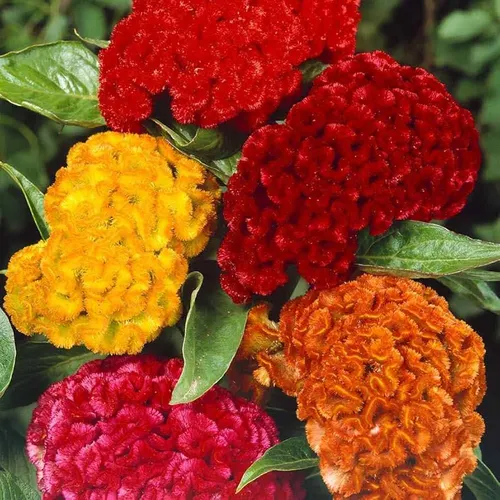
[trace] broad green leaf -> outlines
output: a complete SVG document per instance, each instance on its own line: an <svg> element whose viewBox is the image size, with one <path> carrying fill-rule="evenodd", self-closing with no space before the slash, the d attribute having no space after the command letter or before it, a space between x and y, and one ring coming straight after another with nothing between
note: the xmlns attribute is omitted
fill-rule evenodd
<svg viewBox="0 0 500 500"><path fill-rule="evenodd" d="M8 471L0 471L0 500L40 500L40 494L28 485L19 479L14 477Z"/></svg>
<svg viewBox="0 0 500 500"><path fill-rule="evenodd" d="M91 38L84 36L81 35L77 30L78 29L74 29L74 33L81 41L90 45L95 46L99 48L106 48L109 46L110 42L106 40Z"/></svg>
<svg viewBox="0 0 500 500"><path fill-rule="evenodd" d="M44 203L44 195L40 191L40 190L18 171L9 165L0 161L0 169L5 171L23 192L34 221L39 231L41 236L44 240L48 238L50 233L49 228L45 220Z"/></svg>
<svg viewBox="0 0 500 500"><path fill-rule="evenodd" d="M304 85L308 85L312 83L314 79L322 73L329 65L315 59L311 59L301 64L299 68L302 73L302 81Z"/></svg>
<svg viewBox="0 0 500 500"><path fill-rule="evenodd" d="M18 52L12 52L0 57L0 97L15 105L24 107L63 124L70 124L90 128L104 126L104 121L99 111L97 97L99 70L97 57L80 42L57 42L48 44L33 46Z"/></svg>
<svg viewBox="0 0 500 500"><path fill-rule="evenodd" d="M472 492L475 496L477 500L498 500L500 497L500 483L491 471L482 461L480 453L475 450L475 453L478 458L478 465L473 473L465 477L464 482L466 485Z"/></svg>
<svg viewBox="0 0 500 500"><path fill-rule="evenodd" d="M362 271L377 274L385 274L401 276L412 278L429 278L450 275L490 264L500 260L500 245L473 239L450 231L444 227L436 224L410 221L395 224L388 232L374 238L366 230L360 234L357 258L357 264Z"/></svg>
<svg viewBox="0 0 500 500"><path fill-rule="evenodd" d="M438 36L442 39L449 42L464 42L472 39L482 34L493 25L493 18L486 10L476 9L472 9L467 11L460 10L456 10L449 14L441 23L438 29Z"/></svg>
<svg viewBox="0 0 500 500"><path fill-rule="evenodd" d="M454 292L470 299L475 304L483 309L499 314L500 314L500 299L486 282L460 277L460 275L453 275L439 278L438 280Z"/></svg>
<svg viewBox="0 0 500 500"><path fill-rule="evenodd" d="M300 437L294 437L284 441L267 450L264 455L250 466L244 474L237 489L238 492L255 480L267 473L273 471L291 471L302 470L318 466L319 460L307 443L305 436Z"/></svg>
<svg viewBox="0 0 500 500"><path fill-rule="evenodd" d="M8 421L3 421L0 416L0 467L25 483L35 488L37 487L36 474L35 468L28 459L25 450L25 438L17 432L12 427Z"/></svg>
<svg viewBox="0 0 500 500"><path fill-rule="evenodd" d="M10 383L12 378L16 357L16 350L14 338L14 333L7 316L1 308L0 311L0 398L2 397Z"/></svg>
<svg viewBox="0 0 500 500"><path fill-rule="evenodd" d="M52 384L75 372L80 366L92 360L104 357L97 355L81 347L75 347L71 349L58 349L46 342L35 340L30 340L18 346L18 356L11 383L0 402L0 409L8 409L27 405L37 400L42 393Z"/></svg>
<svg viewBox="0 0 500 500"><path fill-rule="evenodd" d="M180 378L172 394L171 404L189 403L200 397L214 385L221 380L229 367L238 349L243 335L248 313L248 307L236 305L221 289L217 278L208 280L199 272L192 272L183 288L191 293L189 310L186 318L185 333L183 348L184 367Z"/></svg>

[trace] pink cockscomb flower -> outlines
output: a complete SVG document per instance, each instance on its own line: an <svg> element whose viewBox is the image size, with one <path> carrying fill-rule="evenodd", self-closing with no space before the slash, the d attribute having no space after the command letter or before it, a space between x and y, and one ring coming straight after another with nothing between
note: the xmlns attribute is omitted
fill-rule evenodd
<svg viewBox="0 0 500 500"><path fill-rule="evenodd" d="M252 483L236 496L236 488L245 470L270 447L278 442L277 429L272 419L255 404L233 396L221 387L214 387L194 403L170 406L171 393L182 370L182 362L176 359L168 361L145 355L134 357L114 357L85 364L77 373L50 387L40 398L27 434L27 453L37 469L38 481L44 499L98 500L103 499L195 499L199 500L240 498L261 500L303 498L300 475L271 472Z"/></svg>

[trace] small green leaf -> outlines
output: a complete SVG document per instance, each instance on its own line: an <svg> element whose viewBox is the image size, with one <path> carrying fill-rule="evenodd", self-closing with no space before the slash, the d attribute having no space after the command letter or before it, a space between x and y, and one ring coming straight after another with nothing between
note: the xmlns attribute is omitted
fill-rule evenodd
<svg viewBox="0 0 500 500"><path fill-rule="evenodd" d="M34 221L40 233L41 237L45 240L49 237L50 231L45 219L44 204L44 196L38 188L19 172L9 165L0 161L0 169L3 169L11 178L23 192Z"/></svg>
<svg viewBox="0 0 500 500"><path fill-rule="evenodd" d="M439 280L442 283L455 293L459 294L470 299L475 304L483 309L493 312L496 314L500 314L500 299L487 283L470 279L464 278L458 275L440 277Z"/></svg>
<svg viewBox="0 0 500 500"><path fill-rule="evenodd" d="M90 45L95 46L101 48L106 48L109 46L110 42L106 40L91 38L83 36L76 30L78 29L74 29L74 33L81 41Z"/></svg>
<svg viewBox="0 0 500 500"><path fill-rule="evenodd" d="M450 231L440 225L420 222L408 221L395 224L388 232L374 238L366 230L360 234L357 258L357 264L362 271L377 274L385 274L415 278L431 278L454 274L490 264L500 260L500 245L473 239Z"/></svg>
<svg viewBox="0 0 500 500"><path fill-rule="evenodd" d="M193 272L188 277L183 289L191 292L190 308L186 318L185 335L183 347L184 368L180 378L173 392L171 404L187 403L196 400L222 379L230 365L238 349L243 335L248 313L248 307L236 305L220 288L218 279L206 280L200 272Z"/></svg>
<svg viewBox="0 0 500 500"><path fill-rule="evenodd" d="M19 479L14 477L8 471L0 471L0 500L40 500L40 494L28 485Z"/></svg>
<svg viewBox="0 0 500 500"><path fill-rule="evenodd" d="M314 467L319 464L319 460L307 443L305 436L291 438L278 444L266 451L264 455L250 466L244 474L237 489L237 493L250 483L267 473L273 471L291 471L302 470Z"/></svg>
<svg viewBox="0 0 500 500"><path fill-rule="evenodd" d="M0 398L2 397L10 383L12 378L16 357L16 351L14 337L14 333L7 316L1 308L0 311Z"/></svg>
<svg viewBox="0 0 500 500"><path fill-rule="evenodd" d="M24 406L36 401L43 392L52 384L72 374L82 365L92 360L104 357L97 355L81 347L75 347L71 349L58 349L46 342L35 340L31 340L18 345L18 360L15 367L11 383L0 402L0 409L10 409L20 406Z"/></svg>
<svg viewBox="0 0 500 500"><path fill-rule="evenodd" d="M476 456L478 456L478 465L473 473L465 477L464 482L466 485L472 492L475 496L477 500L498 500L500 497L500 483L489 468L483 463L479 451L479 454L475 451Z"/></svg>
<svg viewBox="0 0 500 500"><path fill-rule="evenodd" d="M214 160L206 164L207 169L209 170L225 184L226 184L231 176L236 172L238 163L241 157L241 152L238 151L233 155L227 158L218 160Z"/></svg>
<svg viewBox="0 0 500 500"><path fill-rule="evenodd" d="M500 19L500 0L494 0L495 13L498 19L499 17Z"/></svg>
<svg viewBox="0 0 500 500"><path fill-rule="evenodd" d="M493 18L486 10L476 9L472 9L467 11L459 10L455 10L442 21L438 29L438 36L442 39L449 42L464 42L472 39L480 35L493 25Z"/></svg>
<svg viewBox="0 0 500 500"><path fill-rule="evenodd" d="M301 64L299 68L302 73L302 81L304 85L310 85L316 77L320 75L329 65L315 59L311 59Z"/></svg>
<svg viewBox="0 0 500 500"><path fill-rule="evenodd" d="M25 452L25 439L11 426L9 422L0 418L0 467L32 487L37 489L36 473L35 468L28 459Z"/></svg>
<svg viewBox="0 0 500 500"><path fill-rule="evenodd" d="M80 42L57 42L48 44L33 46L18 52L12 52L0 57L0 97L18 106L24 107L63 124L70 124L90 128L104 126L104 121L99 111L97 97L99 70L97 57Z"/></svg>

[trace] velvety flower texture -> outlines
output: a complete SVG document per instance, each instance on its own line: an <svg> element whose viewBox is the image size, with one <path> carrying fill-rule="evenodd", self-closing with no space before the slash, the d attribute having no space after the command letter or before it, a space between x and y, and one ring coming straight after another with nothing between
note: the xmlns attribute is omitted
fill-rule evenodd
<svg viewBox="0 0 500 500"><path fill-rule="evenodd" d="M478 137L471 114L459 106L436 78L422 69L400 65L385 53L376 52L356 55L330 67L316 80L310 95L292 108L284 124L264 127L253 134L244 146L237 173L231 178L224 199L224 214L229 230L219 253L219 263L224 272L222 282L225 290L237 302L248 300L252 294L268 295L287 281L286 269L289 264L296 264L300 273L314 288L323 289L335 286L347 278L354 258L359 230L369 227L373 235L387 230L395 220L409 219L426 221L451 217L462 209L474 185L481 160Z"/></svg>
<svg viewBox="0 0 500 500"><path fill-rule="evenodd" d="M38 481L44 500L59 499L100 500L106 498L134 500L181 499L203 500L240 498L244 499L287 500L304 498L299 475L286 473L270 473L257 480L235 496L236 488L245 470L271 446L278 442L276 426L270 417L254 404L233 396L221 387L215 387L198 400L189 404L170 406L171 393L183 367L180 360L163 361L149 356L117 357L95 361L83 366L77 373L50 387L40 399L27 433L27 453L37 469Z"/></svg>
<svg viewBox="0 0 500 500"><path fill-rule="evenodd" d="M181 314L181 303L178 292L187 275L188 259L200 253L205 247L214 228L219 190L214 178L198 163L178 153L164 140L146 136L109 132L92 136L87 142L73 146L68 156L68 166L59 170L54 185L50 187L45 198L46 217L52 232L48 240L23 249L13 256L8 266L5 307L17 329L24 334L42 333L57 346L67 348L81 344L96 352L117 354L139 352L145 343L155 339L163 327L174 324Z"/></svg>
<svg viewBox="0 0 500 500"><path fill-rule="evenodd" d="M473 450L479 443L484 430L483 420L475 411L485 393L484 347L481 338L464 322L457 319L450 313L447 303L431 289L410 280L366 275L330 291L312 291L286 305L281 313L279 332L282 350L275 347L276 333L269 337L269 348L255 356L260 366L256 373L257 379L267 385L274 384L297 398L299 419L307 421L306 428L309 443L319 456L322 477L335 498L397 499L418 498L447 500L459 498L463 477L474 470L477 462ZM263 322L263 327L255 342L262 347L262 334L273 326L264 319L262 308L250 320ZM243 355L253 354L250 345L257 329L256 323L249 325Z"/></svg>
<svg viewBox="0 0 500 500"><path fill-rule="evenodd" d="M319 58L329 63L354 52L357 25L359 20L358 0L134 0L132 14L117 24L112 34L110 46L100 53L101 78L99 100L102 113L111 129L126 132L139 132L143 121L152 115L154 104L163 114L170 109L177 122L197 124L202 127L213 127L230 120L241 129L252 129L263 124L285 99L293 97L300 91L301 73L297 66L310 59Z"/></svg>

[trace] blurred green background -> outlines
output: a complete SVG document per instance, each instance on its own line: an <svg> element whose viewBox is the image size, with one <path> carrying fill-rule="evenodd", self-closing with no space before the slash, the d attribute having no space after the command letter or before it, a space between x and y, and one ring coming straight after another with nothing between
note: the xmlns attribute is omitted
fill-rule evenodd
<svg viewBox="0 0 500 500"><path fill-rule="evenodd" d="M401 62L426 67L444 81L455 97L475 114L482 138L484 161L480 182L463 213L447 223L448 227L461 233L500 243L500 0L362 0L363 19L359 32L358 51L384 49ZM112 25L129 10L130 0L20 0L10 1L0 0L0 53L21 49L33 44L75 38L74 29L88 38L108 39ZM53 178L56 170L64 164L69 147L91 132L75 127L64 127L0 100L0 159L14 166L44 191ZM496 423L500 410L500 320L500 300L494 295L488 299L490 312L485 312L468 299L451 295L449 290L433 285L450 299L455 313L469 322L484 338L488 350L486 363L489 389L481 410L487 424L487 432L482 444L484 461L500 476L500 426ZM38 235L22 196L5 174L0 176L0 269L6 268L9 257L18 249L38 240Z"/></svg>

